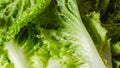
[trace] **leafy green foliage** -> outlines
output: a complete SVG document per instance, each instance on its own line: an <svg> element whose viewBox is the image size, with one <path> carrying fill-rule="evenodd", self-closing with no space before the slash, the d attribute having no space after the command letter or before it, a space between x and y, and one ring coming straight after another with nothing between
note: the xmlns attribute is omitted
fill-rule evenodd
<svg viewBox="0 0 120 68"><path fill-rule="evenodd" d="M7 56L8 56L7 53L8 52L1 49L0 52L0 67L3 68L13 68L14 66L12 62L10 61L9 60Z"/></svg>
<svg viewBox="0 0 120 68"><path fill-rule="evenodd" d="M113 68L119 68L120 67L119 63L120 61L119 56L120 58L119 49L120 44L119 46L120 36L120 6L119 8L120 4L120 0L111 0L105 15L103 15L105 16L101 18L102 22L104 23L103 26L108 30L108 34L107 34L110 39L111 37L111 45L112 53L113 57L112 55L113 59Z"/></svg>
<svg viewBox="0 0 120 68"><path fill-rule="evenodd" d="M1 17L6 20L6 24L9 20L10 25L4 25L1 29L5 27L6 31L1 33L3 33L0 38L2 39L1 42L5 42L4 46L2 46L4 50L8 51L8 53L5 57L9 59L9 61L13 63L14 68L47 68L51 67L50 61L55 62L57 63L56 67L69 68L75 68L84 67L82 68L95 67L95 68L98 66L104 68L105 68L105 66L96 49L86 29L83 24L81 19L79 13L76 0L57 0L51 1L50 5L48 7L50 0L43 1L41 0L36 0L32 2L32 0L28 1L24 1L17 0L15 1L10 1L10 3L5 4L8 5L14 5L8 7L8 9L11 7L16 7L14 8L9 10L7 15L3 13L2 14L8 16L5 18ZM21 9L22 10L14 9L19 7L19 5L23 5ZM30 3L30 5L26 5L25 3ZM1 11L5 10L5 6ZM5 35L4 37L4 33L6 33ZM91 59L94 58L94 60Z"/></svg>
<svg viewBox="0 0 120 68"><path fill-rule="evenodd" d="M47 7L49 4L51 0L33 0L35 1L31 0L4 0L0 1L1 8L0 9L0 27L1 25L0 32L1 32L0 35L0 44L1 44L4 42L2 41L9 40L15 36L15 34L17 34L20 30L22 28L28 24L26 23L28 23L32 20L39 14L44 11L45 7Z"/></svg>
<svg viewBox="0 0 120 68"><path fill-rule="evenodd" d="M106 11L109 4L110 0L77 0L78 6L80 7L78 7L80 11L81 15L82 13L84 17L84 14L89 14L89 13L94 11L99 12L100 12L101 16L104 14L105 14Z"/></svg>
<svg viewBox="0 0 120 68"><path fill-rule="evenodd" d="M120 33L119 35L120 29L120 24L119 26L120 18L120 1L118 0L0 0L0 68L113 68L119 68L120 64Z"/></svg>

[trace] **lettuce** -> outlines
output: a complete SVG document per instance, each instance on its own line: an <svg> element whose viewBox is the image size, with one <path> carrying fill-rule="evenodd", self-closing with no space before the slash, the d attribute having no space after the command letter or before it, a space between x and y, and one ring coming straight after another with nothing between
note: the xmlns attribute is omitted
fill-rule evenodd
<svg viewBox="0 0 120 68"><path fill-rule="evenodd" d="M111 1L113 0L103 0L105 1L99 0L1 0L0 3L0 68L113 68L119 68L120 64L119 55L120 57L120 48L119 31L120 33L119 26L119 19L120 21L119 14L120 9L119 7L120 3L119 0ZM109 10L112 9L112 11Z"/></svg>
<svg viewBox="0 0 120 68"><path fill-rule="evenodd" d="M25 26L39 14L44 11L45 7L47 7L49 4L51 0L34 0L36 1L28 0L24 1L26 0L12 0L14 1L10 0L12 1L8 0L1 0L0 3L1 7L0 8L0 27L1 25L0 29L0 33L1 31L0 36L0 45L1 43L1 46L4 41L9 40L15 36L15 34L17 34L20 30L22 28ZM26 4L27 3L29 4Z"/></svg>
<svg viewBox="0 0 120 68"><path fill-rule="evenodd" d="M108 30L108 34L107 34L110 39L111 37L111 45L112 49L111 47L112 54L113 64L113 68L119 68L120 66L120 58L119 60L120 54L119 53L120 49L119 51L120 47L119 49L120 45L119 43L120 41L120 6L119 8L120 4L120 0L111 1L113 0L111 0L105 15L102 19L103 23L104 23L103 26Z"/></svg>
<svg viewBox="0 0 120 68"><path fill-rule="evenodd" d="M50 3L50 4L42 13L41 15L40 12L43 9L40 9L38 8L32 15L30 14L29 16L28 10L31 10L31 14L34 10L31 9L35 7L32 7L25 10L20 16L21 18L16 19L15 23L13 22L10 26L8 31L6 32L8 36L8 38L4 38L10 40L6 42L5 41L4 50L8 51L8 56L6 56L13 65L16 68L50 68L54 65L50 63L55 63L57 64L53 67L68 68L78 68L80 67L85 68L94 67L92 68L100 67L105 68L105 66L96 49L93 42L84 26L80 17L77 5L76 0L71 1L71 0L66 1L64 0L55 0ZM40 10L39 13L40 14L37 14L38 9ZM15 4L17 2L16 0ZM40 2L41 3L45 1ZM29 23L29 24L26 23L30 22ZM36 16L35 18L33 17ZM94 57L94 61L93 59Z"/></svg>

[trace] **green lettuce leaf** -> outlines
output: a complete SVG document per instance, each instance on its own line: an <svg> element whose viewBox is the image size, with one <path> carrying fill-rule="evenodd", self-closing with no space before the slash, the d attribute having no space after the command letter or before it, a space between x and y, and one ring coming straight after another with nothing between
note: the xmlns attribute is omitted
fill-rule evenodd
<svg viewBox="0 0 120 68"><path fill-rule="evenodd" d="M51 0L33 0L35 1L29 0L12 0L14 1L10 0L3 0L1 1L0 2L0 33L1 31L0 36L0 44L2 45L3 42L7 40L11 40L9 39L14 38L15 34L17 34L20 30L22 28L25 26L39 14L43 12L45 8L46 7L48 6Z"/></svg>
<svg viewBox="0 0 120 68"><path fill-rule="evenodd" d="M111 58L112 60L111 53L110 40L111 39L107 38L107 32L108 32L102 25L102 23L100 19L100 13L96 12L98 13L94 12L89 13L91 14L86 14L83 19L83 21L85 25L86 26L89 33L92 39L93 40L98 51L104 61L104 62L108 67L112 67L112 63ZM108 57L109 55L109 59Z"/></svg>
<svg viewBox="0 0 120 68"><path fill-rule="evenodd" d="M20 28L20 32L19 30L17 35L16 33L14 39L10 39L10 41L8 42L6 42L5 47L4 49L8 51L8 57L12 63L13 63L15 68L58 68L106 68L106 66L99 55L95 46L83 23L80 16L76 0L53 0L47 8L46 7L42 14L36 15L38 16L28 24L22 28ZM26 23L29 22L28 20ZM17 25L20 26L22 25ZM94 61L93 59L94 57Z"/></svg>

